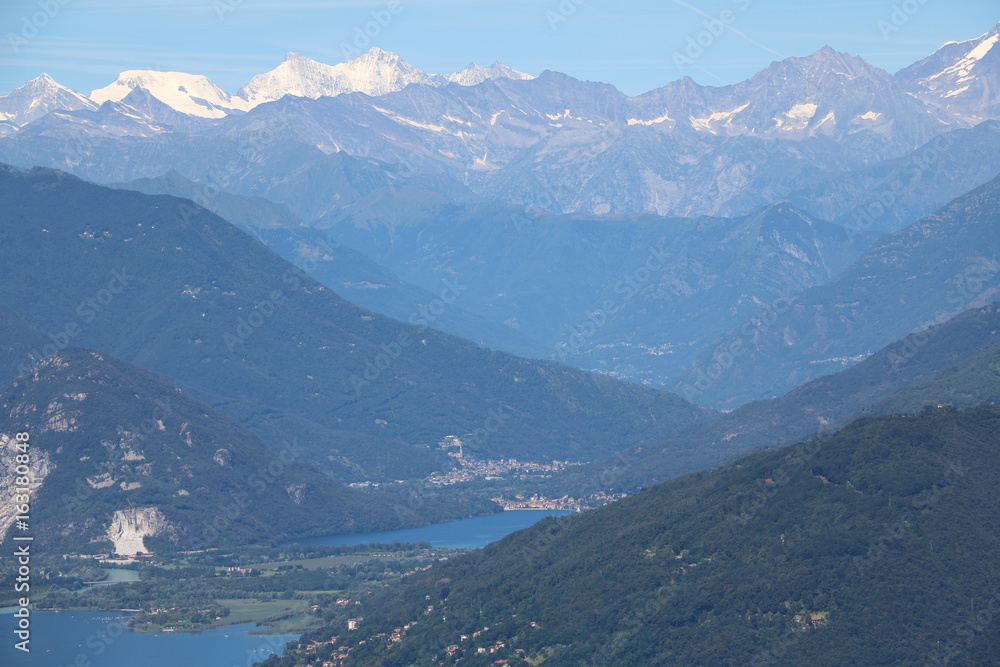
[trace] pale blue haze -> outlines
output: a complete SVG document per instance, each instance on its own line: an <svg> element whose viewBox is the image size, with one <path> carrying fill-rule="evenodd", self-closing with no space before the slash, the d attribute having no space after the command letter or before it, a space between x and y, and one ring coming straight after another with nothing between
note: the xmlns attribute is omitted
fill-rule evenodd
<svg viewBox="0 0 1000 667"><path fill-rule="evenodd" d="M825 45L854 54L892 72L931 53L945 41L959 41L983 34L1000 20L996 0L908 0L904 2L864 0L812 3L783 0L496 0L488 3L465 0L399 0L400 6L388 25L379 28L371 44L398 53L421 70L442 73L456 71L472 61L487 65L497 60L534 75L551 68L582 79L606 81L633 95L647 91L688 74L701 84L716 85L741 81L780 57L807 55ZM343 60L340 44L351 42L356 29L372 21L372 12L386 12L389 0L39 0L6 0L0 4L0 95L45 71L65 85L84 93L111 83L118 72L128 69L178 70L207 75L229 92L234 92L255 74L275 67L289 50L332 64ZM673 57L704 29L705 16L718 16L727 9L733 12L728 28L691 65L678 70ZM47 6L51 15L33 38L14 52L8 35L17 33ZM878 22L891 20L895 8L905 5L912 11L897 29L884 36Z"/></svg>

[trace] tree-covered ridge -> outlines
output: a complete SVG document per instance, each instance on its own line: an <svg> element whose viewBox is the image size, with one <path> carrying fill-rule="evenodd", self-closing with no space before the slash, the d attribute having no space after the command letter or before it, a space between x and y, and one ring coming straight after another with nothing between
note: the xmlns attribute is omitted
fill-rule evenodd
<svg viewBox="0 0 1000 667"><path fill-rule="evenodd" d="M580 665L900 665L931 664L992 665L1000 661L1000 562L994 557L1000 547L1000 407L985 405L965 410L932 407L919 413L859 420L838 433L779 450L756 453L720 470L694 474L654 487L615 504L566 519L550 519L472 554L438 566L365 605L363 632L354 632L348 665L374 665L491 664L502 658L511 664ZM410 624L403 641L373 641L374 636ZM305 664L293 652L268 664ZM327 634L345 635L345 627L332 627Z"/></svg>
<svg viewBox="0 0 1000 667"><path fill-rule="evenodd" d="M41 349L52 342L43 333L34 328L3 302L0 302L0 387L5 387L20 373L22 368L26 365L32 350Z"/></svg>
<svg viewBox="0 0 1000 667"><path fill-rule="evenodd" d="M990 181L962 195L908 227L879 240L831 283L807 289L796 296L794 306L781 311L763 327L749 321L718 338L701 356L696 366L672 387L696 386L703 373L717 378L705 388L698 402L732 408L750 400L778 396L812 379L843 369L886 345L925 325L942 322L964 310L994 302L1000 289L1000 258L995 251L1000 245L1000 176ZM860 223L856 231L868 228Z"/></svg>
<svg viewBox="0 0 1000 667"><path fill-rule="evenodd" d="M108 553L113 547L106 534L115 514L154 508L164 522L145 543L146 548L186 549L258 543L274 544L297 536L384 529L421 524L432 518L452 518L462 511L461 504L446 509L429 500L417 508L375 494L350 489L302 462L303 453L292 438L280 443L276 454L231 418L218 413L153 374L98 352L70 348L41 362L32 374L20 377L0 398L0 435L29 431L33 458L47 463L35 473L39 487L32 499L32 526L41 548L48 552ZM489 506L465 506L466 515L491 511Z"/></svg>
<svg viewBox="0 0 1000 667"><path fill-rule="evenodd" d="M929 404L945 403L957 407L967 407L985 401L1000 402L1000 345L993 345L967 360L945 369L929 378L906 387L864 409L862 413L866 415L880 415L917 410Z"/></svg>
<svg viewBox="0 0 1000 667"><path fill-rule="evenodd" d="M552 493L576 493L599 477L610 481L614 489L629 491L704 468L749 451L782 445L822 432L831 432L859 416L915 411L930 403L948 402L963 407L1000 398L993 382L983 375L989 368L976 355L1000 343L1000 306L993 304L961 313L949 321L909 335L889 345L854 366L834 374L818 378L776 399L749 403L714 419L642 444L624 453L559 475L549 483ZM919 400L891 400L896 391L901 396L920 396ZM884 399L889 402L867 413L868 406ZM971 369L952 378L952 367ZM960 392L947 386L960 382L964 387ZM926 388L907 392L909 386ZM966 400L955 401L959 392Z"/></svg>
<svg viewBox="0 0 1000 667"><path fill-rule="evenodd" d="M183 199L103 188L56 171L0 169L0 261L19 268L0 277L0 298L34 327L71 343L111 354L160 374L248 427L270 444L294 435L307 450L306 458L344 477L381 480L424 476L447 460L436 444L445 436L472 434L484 458L560 459L589 460L705 418L712 413L677 396L589 374L553 363L528 360L485 349L433 329L433 316L409 325L373 313L346 301L221 218ZM445 308L460 297L460 281L431 310Z"/></svg>
<svg viewBox="0 0 1000 667"><path fill-rule="evenodd" d="M354 249L335 241L326 231L307 225L286 207L258 196L247 196L209 189L172 170L156 178L143 178L113 186L149 194L166 194L192 200L242 229L291 263L301 263L306 256L311 260L302 266L312 277L344 298L366 308L405 322L437 299L441 286L439 281L431 291L403 281L390 270ZM455 303L438 315L434 327L483 346L533 358L544 358L546 351L522 333L506 326L499 326L497 321L473 315Z"/></svg>

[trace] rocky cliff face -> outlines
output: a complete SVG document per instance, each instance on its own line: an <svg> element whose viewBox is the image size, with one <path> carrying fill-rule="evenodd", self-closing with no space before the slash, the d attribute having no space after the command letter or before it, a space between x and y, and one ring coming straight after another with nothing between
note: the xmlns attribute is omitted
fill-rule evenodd
<svg viewBox="0 0 1000 667"><path fill-rule="evenodd" d="M27 475L23 469L19 467L18 452L13 434L0 433L0 535L5 535L14 523L18 514L15 507L23 501L19 497L23 492L19 491L21 477L28 477L30 492L30 501L32 506L54 465L48 452L41 450L30 450Z"/></svg>
<svg viewBox="0 0 1000 667"><path fill-rule="evenodd" d="M929 56L898 72L894 77L907 92L934 108L940 109L949 120L972 125L987 119L1000 119L1000 23L993 29L977 38L961 42L949 42Z"/></svg>
<svg viewBox="0 0 1000 667"><path fill-rule="evenodd" d="M17 464L12 433L31 432L31 529L36 541L52 551L114 551L123 554L158 550L156 542L184 548L285 539L330 525L330 531L347 530L360 521L365 529L401 525L403 520L383 498L350 490L311 469L293 462L298 453L287 449L280 458L238 424L185 395L156 376L108 356L71 347L43 361L0 395L0 534L7 535L17 517L13 514Z"/></svg>
<svg viewBox="0 0 1000 667"><path fill-rule="evenodd" d="M115 511L106 533L107 538L113 542L115 552L124 555L129 555L148 551L144 542L144 537L159 535L168 531L172 527L158 507L146 507L144 508L132 508Z"/></svg>

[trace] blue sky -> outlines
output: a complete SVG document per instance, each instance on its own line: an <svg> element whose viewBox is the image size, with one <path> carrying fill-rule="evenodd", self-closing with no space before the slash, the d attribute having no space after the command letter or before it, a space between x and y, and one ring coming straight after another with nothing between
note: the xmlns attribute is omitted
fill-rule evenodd
<svg viewBox="0 0 1000 667"><path fill-rule="evenodd" d="M688 74L701 84L719 85L741 81L781 57L807 55L825 45L857 55L892 72L929 54L946 41L961 41L985 33L1000 20L997 0L852 0L805 3L779 0L268 0L3 0L0 9L0 95L45 71L68 87L86 93L111 82L124 69L176 70L207 75L232 93L255 74L275 67L290 50L330 64L344 60L343 44L353 48L358 32L368 26L370 45L397 52L416 67L431 72L452 72L473 61L486 65L496 60L535 75L548 68L580 78L610 82L629 94L645 92Z"/></svg>

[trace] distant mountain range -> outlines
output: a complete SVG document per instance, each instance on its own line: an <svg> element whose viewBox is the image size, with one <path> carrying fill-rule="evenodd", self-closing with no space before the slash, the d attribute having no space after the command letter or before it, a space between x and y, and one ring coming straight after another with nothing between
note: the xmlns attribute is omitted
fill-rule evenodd
<svg viewBox="0 0 1000 667"><path fill-rule="evenodd" d="M461 183L483 197L555 212L624 213L651 211L667 215L737 215L751 213L818 178L899 158L945 132L996 117L996 29L975 40L949 46L893 77L853 56L824 48L809 56L778 61L747 81L724 87L704 87L687 78L632 98L607 84L584 82L549 70L534 78L497 64L487 69L473 65L454 75L430 75L410 66L399 55L377 49L332 67L292 53L275 70L256 76L235 95L221 90L203 75L133 70L88 97L74 93L43 76L0 100L0 116L8 134L0 143L0 159L20 166L51 165L103 183L158 176L172 169L197 182L214 182L237 193L263 195L292 207L307 223L316 219L316 198L282 197L274 186L289 176L273 151L293 145L324 155L340 153L381 162L388 171ZM234 173L223 167L248 150L258 157ZM307 161L295 169L295 179L318 178ZM252 191L248 171L268 175ZM988 152L983 158L1000 172L1000 165ZM324 199L328 211L345 202ZM937 99L962 106L954 113ZM966 191L980 182L965 182Z"/></svg>
<svg viewBox="0 0 1000 667"><path fill-rule="evenodd" d="M944 323L895 341L850 368L814 379L773 400L749 402L718 417L647 442L590 465L563 472L545 484L543 492L549 495L578 495L596 479L608 480L608 491L630 492L685 474L714 466L750 451L781 446L795 440L837 431L850 421L865 416L918 411L927 406L941 403L967 408L983 402L1000 403L1000 369L995 362L1000 350L1000 302L968 311Z"/></svg>
<svg viewBox="0 0 1000 667"><path fill-rule="evenodd" d="M330 636L350 647L344 665L685 665L998 663L996 632L949 632L997 600L999 408L1000 368L1000 30L951 44L893 75L830 48L778 62L737 85L707 88L687 78L637 96L547 70L534 77L496 63L444 75L425 73L380 48L333 66L293 54L231 93L201 75L133 69L84 96L43 75L1 99L0 103L0 347L0 471L17 471L10 433L32 432L33 528L50 553L165 550L280 542L310 535L397 528L497 511L496 494L578 498L630 494L607 508L547 521L476 552L413 572L346 609L329 604L322 626L268 666L311 665L333 657ZM495 474L466 483L437 485L433 475L456 468L458 457L575 463L536 477ZM14 474L0 476L0 536L16 530Z"/></svg>
<svg viewBox="0 0 1000 667"><path fill-rule="evenodd" d="M161 102L182 113L205 118L219 118L232 113L247 111L262 103L274 101L287 95L312 99L355 92L376 96L401 90L409 84L443 85L452 82L462 85L475 85L487 80L500 78L529 79L534 78L498 63L486 69L473 63L459 72L447 75L427 74L406 63L400 56L376 47L353 60L330 66L291 52L275 69L255 76L234 95L228 94L204 76L152 70L132 70L121 73L114 83L90 93L89 100L99 105L109 101L120 102L136 90L144 90Z"/></svg>
<svg viewBox="0 0 1000 667"><path fill-rule="evenodd" d="M912 225L878 241L831 283L804 290L788 307L748 320L719 338L703 351L695 366L671 387L683 393L688 386L706 403L734 407L747 401L780 395L808 381L856 363L892 341L944 321L965 310L986 305L1000 298L1000 223L1000 176Z"/></svg>
<svg viewBox="0 0 1000 667"><path fill-rule="evenodd" d="M1000 49L995 48L1000 38L1000 24L982 36L961 42L950 42L944 45L933 54L898 72L894 77L908 93L928 104L941 110L950 117L971 125L989 119L997 119L1000 109L996 91L1000 82Z"/></svg>
<svg viewBox="0 0 1000 667"><path fill-rule="evenodd" d="M405 325L347 302L231 224L187 200L100 187L59 172L41 169L26 171L0 169L0 260L12 262L31 253L36 261L0 278L0 300L34 328L23 333L29 340L10 347L15 354L42 333L54 347L85 346L153 371L243 424L272 446L296 437L309 461L348 481L418 478L448 466L449 457L439 443L451 434L468 439L467 451L483 458L535 460L589 460L713 414L674 395L593 375L548 361L533 361L486 349L433 329L437 314L462 297L463 282L442 286L425 314ZM52 352L44 346L0 366L25 371Z"/></svg>
<svg viewBox="0 0 1000 667"><path fill-rule="evenodd" d="M606 218L576 214L542 215L516 207L486 203L458 204L405 189L376 192L339 213L320 220L316 225L346 246L356 248L410 282L428 289L454 275L470 284L461 304L473 313L499 322L539 343L547 357L587 369L660 386L663 378L679 377L714 338L779 299L831 281L863 251L875 236L864 232L851 238L843 227L815 219L785 203L776 203L750 215L734 217L667 218L651 214Z"/></svg>
<svg viewBox="0 0 1000 667"><path fill-rule="evenodd" d="M323 230L307 226L285 206L260 197L237 195L222 191L210 197L204 196L204 187L175 172L169 172L163 176L113 185L149 194L166 194L202 202L205 207L239 227L291 263L301 266L318 281L354 303L405 322L418 318L438 297L442 284L438 283L427 289L402 280L391 270L359 251L341 243ZM502 349L522 356L544 358L548 352L542 345L506 326L497 326L495 318L475 315L462 307L463 298L435 317L435 327L493 349Z"/></svg>
<svg viewBox="0 0 1000 667"><path fill-rule="evenodd" d="M378 49L333 66L293 54L231 95L201 75L131 70L89 96L79 95L43 76L0 100L7 135L0 137L0 159L16 165L57 167L93 181L186 197L242 224L287 259L333 240L339 249L313 265L312 276L348 299L404 321L431 301L449 276L470 282L461 302L435 321L436 327L487 346L683 392L712 362L726 335L781 299L828 286L878 237L907 227L1000 174L1000 120L997 114L998 28L971 41L949 44L895 76L830 48L775 63L745 82L716 88L685 79L632 98L609 86L547 71L534 78L497 64L445 76L423 73L395 54ZM833 332L805 348L793 341L776 350L778 365L721 383L696 399L729 409L749 399L781 395L798 384L863 358L924 321L903 310L876 330L827 354ZM614 286L645 263L644 250L668 238L667 268L620 295ZM628 296L629 307L609 317L601 312L604 301Z"/></svg>

